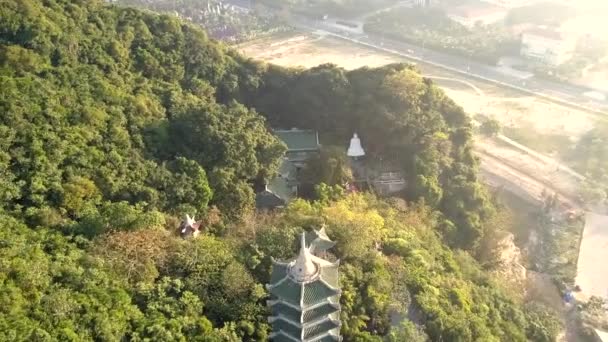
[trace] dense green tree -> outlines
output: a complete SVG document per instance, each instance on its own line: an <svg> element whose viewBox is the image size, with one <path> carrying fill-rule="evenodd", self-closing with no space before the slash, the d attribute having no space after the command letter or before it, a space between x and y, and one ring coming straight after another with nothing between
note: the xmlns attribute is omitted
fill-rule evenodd
<svg viewBox="0 0 608 342"><path fill-rule="evenodd" d="M203 31L174 17L120 7L94 0L0 1L0 304L0 340L17 341L58 340L196 340L208 342L267 341L269 332L264 284L269 282L271 257L287 259L295 254L297 234L326 224L328 235L338 243L327 257L342 259L342 332L347 341L377 341L404 336L423 338L407 323L391 328L394 316L415 319L431 340L470 341L546 341L558 329L552 314L524 306L510 298L467 252L453 252L441 239L456 247L471 249L479 241L494 211L476 177L477 162L472 153L471 125L464 112L411 66L398 64L376 69L346 70L327 64L309 70L280 68L246 60L234 51L208 39ZM273 177L286 148L267 127L319 129L325 145L345 146L354 132L360 133L370 163L398 168L408 180L407 200L382 201L369 194L345 194L340 185L347 177L343 153L322 154L325 169L318 179L319 201L294 200L282 213L254 214L252 184ZM198 237L181 239L174 231L184 211L204 217L204 229Z"/></svg>
<svg viewBox="0 0 608 342"><path fill-rule="evenodd" d="M479 128L481 133L488 136L495 136L500 133L501 129L501 127L500 122L499 122L495 119L488 119L483 122L482 123Z"/></svg>
<svg viewBox="0 0 608 342"><path fill-rule="evenodd" d="M425 333L410 321L404 320L400 325L391 330L390 334L387 336L386 341L391 342L409 341L414 342L425 342L428 338Z"/></svg>
<svg viewBox="0 0 608 342"><path fill-rule="evenodd" d="M328 185L343 185L353 180L353 177L346 151L343 146L330 146L322 148L320 154L307 161L306 168L299 174L303 182L314 184L324 183Z"/></svg>
<svg viewBox="0 0 608 342"><path fill-rule="evenodd" d="M1 228L0 233L0 259L2 263L0 270L0 300L3 304L0 310L0 339L9 341L55 340L118 340L130 330L129 321L142 315L131 302L129 295L121 281L105 271L98 261L88 257L83 250L77 247L78 240L73 241L48 230L36 231L29 229L14 219L1 214L0 219Z"/></svg>
<svg viewBox="0 0 608 342"><path fill-rule="evenodd" d="M583 135L573 148L569 155L570 162L579 170L587 176L587 182L582 190L582 194L584 199L592 203L596 203L605 200L608 189L608 146L606 143L606 135L608 131L608 127L602 124Z"/></svg>
<svg viewBox="0 0 608 342"><path fill-rule="evenodd" d="M131 204L144 203L147 209L205 211L210 200L228 214L238 215L252 203L253 193L243 190L244 183L259 178L270 178L277 166L284 147L267 131L263 118L254 111L227 100L225 105L216 102L216 94L231 94L238 85L239 64L222 46L208 40L203 32L174 18L109 6L93 0L77 4L58 0L44 3L32 1L6 1L1 4L0 47L0 111L5 113L0 120L0 167L3 207L10 209L47 208L68 219L79 219L106 200L125 200ZM221 189L216 197L211 197L216 187Z"/></svg>

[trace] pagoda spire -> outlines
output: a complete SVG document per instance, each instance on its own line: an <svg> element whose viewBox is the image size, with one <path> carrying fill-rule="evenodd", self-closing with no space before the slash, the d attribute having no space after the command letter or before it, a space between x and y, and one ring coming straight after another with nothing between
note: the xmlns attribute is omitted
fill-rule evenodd
<svg viewBox="0 0 608 342"><path fill-rule="evenodd" d="M317 272L317 268L312 259L312 255L308 247L306 247L306 234L302 232L301 237L301 242L300 251L298 256L293 266L290 271L292 277L299 282L303 282L308 280L312 278Z"/></svg>
<svg viewBox="0 0 608 342"><path fill-rule="evenodd" d="M270 284L265 285L272 296L268 303L271 310L271 315L268 320L272 325L273 331L270 337L273 342L326 342L341 341L340 330L340 309L339 298L341 293L339 283L338 271L339 261L333 262L326 260L312 254L310 250L325 250L329 245L329 239L323 230L314 232L314 235L303 233L300 237L300 249L298 255L290 261L284 262L273 261L273 267Z"/></svg>

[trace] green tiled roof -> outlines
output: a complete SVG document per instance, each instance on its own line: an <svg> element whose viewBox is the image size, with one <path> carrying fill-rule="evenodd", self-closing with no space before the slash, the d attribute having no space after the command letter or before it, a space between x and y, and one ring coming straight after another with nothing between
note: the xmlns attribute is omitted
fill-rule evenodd
<svg viewBox="0 0 608 342"><path fill-rule="evenodd" d="M307 310L304 312L303 317L303 321L306 322L311 322L322 317L338 311L339 311L339 305L326 304L321 306L320 306L313 309Z"/></svg>
<svg viewBox="0 0 608 342"><path fill-rule="evenodd" d="M273 132L286 144L288 148L288 152L297 151L309 151L316 150L319 148L318 143L318 137L317 132L310 130L301 130L294 129L290 130L277 130Z"/></svg>
<svg viewBox="0 0 608 342"><path fill-rule="evenodd" d="M293 325L285 321L281 320L278 320L273 323L273 331L276 332L282 331L282 332L287 334L299 340L301 335L301 329L296 327Z"/></svg>
<svg viewBox="0 0 608 342"><path fill-rule="evenodd" d="M271 279L270 283L271 285L275 284L286 276L288 271L288 265L286 264L277 263L273 263L272 270Z"/></svg>
<svg viewBox="0 0 608 342"><path fill-rule="evenodd" d="M275 177L274 179L269 182L267 186L268 190L277 196L285 202L289 202L292 198L294 196L290 186L289 185L287 180L279 177Z"/></svg>
<svg viewBox="0 0 608 342"><path fill-rule="evenodd" d="M270 288L269 291L271 294L285 301L295 305L300 305L301 291L301 285L295 282L289 278L288 278L275 287Z"/></svg>
<svg viewBox="0 0 608 342"><path fill-rule="evenodd" d="M309 306L320 303L327 298L339 294L339 290L330 288L325 284L319 280L317 280L312 282L305 285L304 288L303 301L305 306Z"/></svg>
<svg viewBox="0 0 608 342"><path fill-rule="evenodd" d="M340 288L339 283L338 264L334 264L336 265L329 266L325 266L321 268L321 278L330 285L335 288Z"/></svg>
<svg viewBox="0 0 608 342"><path fill-rule="evenodd" d="M327 332L331 330L339 327L341 325L337 322L331 321L332 320L327 320L320 323L310 327L305 328L304 337L306 339L312 338Z"/></svg>
<svg viewBox="0 0 608 342"><path fill-rule="evenodd" d="M270 191L264 191L257 194L255 200L257 209L272 209L284 206L286 203L285 199L282 198L275 193Z"/></svg>
<svg viewBox="0 0 608 342"><path fill-rule="evenodd" d="M279 316L279 314L297 323L300 323L301 316L301 312L289 306L279 302L275 304L274 304L271 309L273 317L274 316Z"/></svg>
<svg viewBox="0 0 608 342"><path fill-rule="evenodd" d="M292 186L296 183L296 167L286 159L284 159L278 172L279 174L268 183L266 190L256 194L256 208L275 208L281 206L283 206L293 198L295 194L292 190Z"/></svg>
<svg viewBox="0 0 608 342"><path fill-rule="evenodd" d="M335 242L331 241L325 234L321 234L317 231L314 230L306 233L306 242L308 246L314 245L313 252L322 252L327 250L335 246Z"/></svg>

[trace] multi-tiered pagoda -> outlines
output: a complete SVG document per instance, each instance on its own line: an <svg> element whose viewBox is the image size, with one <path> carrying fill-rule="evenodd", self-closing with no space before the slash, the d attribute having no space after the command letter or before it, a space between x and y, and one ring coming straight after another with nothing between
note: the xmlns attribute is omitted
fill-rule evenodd
<svg viewBox="0 0 608 342"><path fill-rule="evenodd" d="M269 321L272 325L273 331L270 337L273 342L326 342L341 341L340 330L340 306L339 301L340 293L338 271L339 261L331 262L320 257L325 254L326 250L334 246L334 242L330 241L323 229L310 233L303 233L301 238L299 255L293 260L286 262L278 262L273 260L273 269L271 277L271 283L266 286L272 297L268 302L272 312Z"/></svg>

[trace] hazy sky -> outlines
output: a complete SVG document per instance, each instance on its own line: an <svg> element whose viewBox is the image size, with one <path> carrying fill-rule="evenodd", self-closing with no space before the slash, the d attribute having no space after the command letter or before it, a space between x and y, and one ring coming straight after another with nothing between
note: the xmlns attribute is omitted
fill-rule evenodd
<svg viewBox="0 0 608 342"><path fill-rule="evenodd" d="M608 15L608 0L563 0L560 2L567 4L572 7L577 8L580 15L573 19L565 23L562 27L563 30L582 34L588 33L593 35L606 37L608 34L608 22L606 19Z"/></svg>

